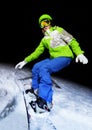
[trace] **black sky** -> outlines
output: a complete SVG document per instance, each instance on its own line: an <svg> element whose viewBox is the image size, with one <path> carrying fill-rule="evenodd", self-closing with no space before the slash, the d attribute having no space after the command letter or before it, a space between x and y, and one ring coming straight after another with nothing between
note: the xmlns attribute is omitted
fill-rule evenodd
<svg viewBox="0 0 92 130"><path fill-rule="evenodd" d="M81 48L85 51L85 54L89 60L89 64L88 65L76 64L74 61L71 65L61 72L60 72L56 75L62 76L62 78L66 78L79 83L84 84L82 85L92 86L91 79L91 75L92 67L91 69L92 61L92 57L91 59L92 54L91 47L91 37L90 33L91 23L90 21L91 17L90 4L86 3L81 3L77 1L68 1L60 0L54 1L42 0L38 1L32 0L31 1L30 3L24 2L24 8L22 8L22 5L18 6L14 6L14 8L10 6L4 6L6 7L2 9L2 14L1 19L2 23L1 29L2 27L1 34L2 43L1 41L0 55L1 62L10 63L16 64L21 61L28 55L33 52L39 43L43 35L40 28L39 29L38 20L39 16L45 13L46 13L50 14L53 18L54 24L62 27L74 36L80 44ZM45 52L39 59L31 63L29 63L28 67L31 67L36 62L47 57L49 53Z"/></svg>

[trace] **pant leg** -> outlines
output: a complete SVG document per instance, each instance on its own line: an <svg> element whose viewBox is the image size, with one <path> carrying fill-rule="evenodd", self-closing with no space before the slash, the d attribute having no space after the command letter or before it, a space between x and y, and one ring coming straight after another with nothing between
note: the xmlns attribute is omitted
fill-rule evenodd
<svg viewBox="0 0 92 130"><path fill-rule="evenodd" d="M38 89L39 85L39 79L40 81L39 76L39 70L42 65L46 62L48 61L48 59L44 59L46 60L43 60L35 64L32 69L32 88L37 89Z"/></svg>
<svg viewBox="0 0 92 130"><path fill-rule="evenodd" d="M64 68L70 64L71 60L71 58L59 57L60 58L49 59L40 66L39 73L40 80L39 85L39 96L46 100L48 102L52 102L53 94L52 86L51 73L56 72Z"/></svg>

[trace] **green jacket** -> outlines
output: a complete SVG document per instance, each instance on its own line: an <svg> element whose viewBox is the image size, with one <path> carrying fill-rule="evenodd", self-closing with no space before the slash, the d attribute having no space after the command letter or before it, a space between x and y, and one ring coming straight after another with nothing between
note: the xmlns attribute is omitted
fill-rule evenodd
<svg viewBox="0 0 92 130"><path fill-rule="evenodd" d="M40 43L33 53L28 56L24 59L27 62L29 62L33 60L38 58L44 51L45 47L46 48L49 50L50 58L63 57L61 56L65 57L69 57L74 58L74 53L77 57L77 55L84 53L84 51L82 51L79 45L79 44L74 37L62 28L57 26L53 26L55 27L52 27L48 30L45 32L45 35L42 39Z"/></svg>

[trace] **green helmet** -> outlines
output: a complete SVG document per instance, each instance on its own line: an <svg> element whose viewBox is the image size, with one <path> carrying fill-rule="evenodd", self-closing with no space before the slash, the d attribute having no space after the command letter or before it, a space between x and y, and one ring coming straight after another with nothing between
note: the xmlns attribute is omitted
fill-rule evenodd
<svg viewBox="0 0 92 130"><path fill-rule="evenodd" d="M40 16L39 21L39 26L41 22L41 21L46 20L44 19L52 20L52 17L51 16L47 14L44 14Z"/></svg>

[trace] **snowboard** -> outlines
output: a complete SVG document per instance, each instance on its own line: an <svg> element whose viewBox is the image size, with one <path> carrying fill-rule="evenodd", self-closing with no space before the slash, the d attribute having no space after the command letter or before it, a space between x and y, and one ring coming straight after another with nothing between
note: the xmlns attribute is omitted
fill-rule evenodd
<svg viewBox="0 0 92 130"><path fill-rule="evenodd" d="M28 107L28 112L30 123L30 129L33 130L39 129L40 130L47 130L45 129L50 130L57 130L56 126L55 125L53 122L52 118L51 120L51 114L53 113L46 111L42 113L40 113L34 112L34 111L30 105L29 103L31 102L29 101L36 100L36 96L33 94L28 93L27 95L26 93L26 98L28 106L27 109Z"/></svg>
<svg viewBox="0 0 92 130"><path fill-rule="evenodd" d="M31 107L29 103L33 100L33 101L36 100L36 95L31 93L30 94L26 94L25 92L26 90L31 88L31 84L32 78L30 76L26 76L26 74L24 72L20 71L19 73L19 70L16 74L20 83L19 88L21 85L22 89L22 94L24 98L24 101L26 105L25 104L27 117L28 124L30 124L30 130L38 130L36 129L43 130L47 130L45 129L52 130L57 130L54 123L53 124L53 120L51 118L51 114L52 112L36 113L34 111ZM61 88L56 82L54 78L52 79L53 85L53 87L59 89L57 88L61 89Z"/></svg>

